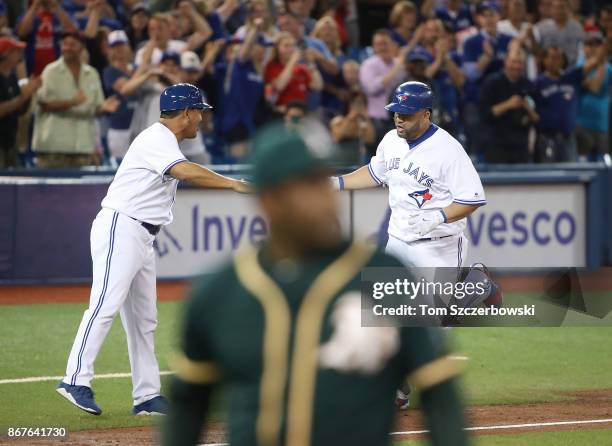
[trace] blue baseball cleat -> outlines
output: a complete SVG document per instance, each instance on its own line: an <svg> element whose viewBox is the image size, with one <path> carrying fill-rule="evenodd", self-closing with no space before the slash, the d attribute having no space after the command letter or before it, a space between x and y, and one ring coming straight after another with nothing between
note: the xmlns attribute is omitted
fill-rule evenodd
<svg viewBox="0 0 612 446"><path fill-rule="evenodd" d="M143 403L137 405L133 407L132 413L135 415L165 415L168 411L168 403L166 399L161 396L157 396Z"/></svg>
<svg viewBox="0 0 612 446"><path fill-rule="evenodd" d="M100 415L102 412L101 408L97 405L94 399L94 395L92 389L86 386L72 385L67 384L62 381L57 387L56 391L77 407L88 413L95 415Z"/></svg>

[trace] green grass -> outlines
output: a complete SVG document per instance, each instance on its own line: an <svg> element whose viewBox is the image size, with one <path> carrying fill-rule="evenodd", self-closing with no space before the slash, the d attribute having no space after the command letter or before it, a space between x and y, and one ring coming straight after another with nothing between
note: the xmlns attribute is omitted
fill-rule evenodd
<svg viewBox="0 0 612 446"><path fill-rule="evenodd" d="M612 342L612 327L589 328L575 327L571 328L462 328L451 331L458 351L469 357L463 380L463 389L468 404L514 403L559 400L565 398L561 393L578 390L612 388Z"/></svg>
<svg viewBox="0 0 612 446"><path fill-rule="evenodd" d="M531 433L516 435L484 435L473 438L472 443L473 446L555 446L596 445L612 445L612 429L590 429L591 430L557 431ZM413 441L402 441L394 444L394 446L426 446L428 442L412 440Z"/></svg>
<svg viewBox="0 0 612 446"><path fill-rule="evenodd" d="M466 363L467 369L463 379L463 388L468 404L514 403L563 399L562 392L586 389L612 388L612 344L612 328L464 328L451 330L449 334L458 351L470 358ZM0 379L42 376L59 376L64 375L67 357L86 304L32 305L0 306L0 347L2 354L0 365ZM130 416L131 405L131 381L127 379L94 379L93 386L97 401L105 412L98 418L77 410L54 392L56 382L46 382L0 385L0 426L43 426L62 425L72 431L82 429L147 425L150 420ZM156 336L157 354L161 370L168 370L169 357L174 348L181 304L177 302L164 302L159 304L159 325ZM125 336L118 317L96 361L96 373L129 372L129 366Z"/></svg>
<svg viewBox="0 0 612 446"><path fill-rule="evenodd" d="M0 379L40 376L64 376L67 358L83 312L87 307L83 304L54 304L44 305L0 306L0 348L3 353L3 359L0 363ZM55 392L56 381L0 385L0 426L65 426L69 431L97 428L139 426L155 423L152 419L132 416L131 379L99 379L94 379L92 385L96 394L96 400L103 410L103 414L97 418L76 409ZM117 317L96 361L95 373L130 372L125 336L119 317ZM174 351L177 327L181 305L176 302L164 302L158 304L159 327L156 333L156 346L160 370L167 370L170 353Z"/></svg>
<svg viewBox="0 0 612 446"><path fill-rule="evenodd" d="M0 365L0 379L34 376L52 376L64 374L68 355L83 313L86 308L86 304L48 304L46 305L22 305L0 306L0 348L3 353L4 360ZM96 361L95 368L96 373L128 372L129 368L126 339L119 317L117 317ZM158 316L159 324L156 334L156 346L161 370L168 369L168 354L172 351L181 305L176 302L163 302L158 304Z"/></svg>

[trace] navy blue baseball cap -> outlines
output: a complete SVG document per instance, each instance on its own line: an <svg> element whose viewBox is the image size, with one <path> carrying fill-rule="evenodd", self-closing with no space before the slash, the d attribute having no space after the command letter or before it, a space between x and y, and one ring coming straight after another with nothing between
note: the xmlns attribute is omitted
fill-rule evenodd
<svg viewBox="0 0 612 446"><path fill-rule="evenodd" d="M433 93L431 89L427 84L421 82L411 81L404 83L397 87L393 95L392 102L385 107L386 110L395 113L410 115L425 109L433 110Z"/></svg>
<svg viewBox="0 0 612 446"><path fill-rule="evenodd" d="M499 13L500 12L499 8L495 2L485 0L478 4L476 8L476 13L480 14L488 10Z"/></svg>
<svg viewBox="0 0 612 446"><path fill-rule="evenodd" d="M167 87L160 96L160 112L164 112L187 109L213 109L210 105L205 102L203 95L200 89L192 84L184 83L180 83Z"/></svg>
<svg viewBox="0 0 612 446"><path fill-rule="evenodd" d="M428 63L432 62L432 58L431 56L425 49L421 48L415 48L409 52L406 58L406 61L409 62L418 61L422 61Z"/></svg>
<svg viewBox="0 0 612 446"><path fill-rule="evenodd" d="M180 54L174 51L164 51L161 58L161 62L168 61L166 60L171 60L175 62L176 64L180 66L181 62L181 58Z"/></svg>

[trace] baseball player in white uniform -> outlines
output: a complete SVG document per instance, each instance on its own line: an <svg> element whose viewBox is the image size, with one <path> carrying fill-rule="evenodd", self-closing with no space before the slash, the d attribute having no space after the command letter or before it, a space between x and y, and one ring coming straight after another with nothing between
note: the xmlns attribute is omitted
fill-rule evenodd
<svg viewBox="0 0 612 446"><path fill-rule="evenodd" d="M462 267L466 257L468 242L463 232L466 226L466 217L487 202L481 181L469 157L459 142L448 133L431 122L430 118L433 105L433 93L428 85L418 82L406 82L398 87L394 94L394 101L385 108L394 113L395 130L389 131L382 140L369 164L349 174L332 178L337 189L360 189L381 186L389 187L389 203L391 210L386 251L396 257L407 266L420 267Z"/></svg>
<svg viewBox="0 0 612 446"><path fill-rule="evenodd" d="M349 174L331 178L337 189L359 189L383 186L389 187L389 205L391 209L386 252L394 256L408 267L446 267L457 268L451 280L455 280L467 257L468 241L463 232L466 226L466 217L487 202L481 181L469 157L460 143L447 132L430 121L433 105L433 93L428 85L418 82L406 82L397 87L392 102L384 108L393 113L396 129L388 132L383 138L369 164ZM407 385L397 391L396 404L402 409L408 409L410 389Z"/></svg>
<svg viewBox="0 0 612 446"><path fill-rule="evenodd" d="M93 279L90 297L89 308L85 311L70 353L65 376L57 387L57 392L81 409L95 415L100 415L102 411L95 401L91 386L94 370L94 362L118 312L126 333L133 385L133 411L135 415L164 414L168 404L160 394L160 373L154 350L154 335L157 324L155 257L153 243L161 227L172 222L172 206L175 200L178 180L184 180L196 186L210 188L228 188L240 192L248 192L250 187L247 183L221 176L202 166L187 161L179 148L179 141L196 137L203 110L212 108L203 101L201 90L191 84L177 84L164 89L160 99L161 119L140 133L131 144L101 204L102 208L93 222L90 239L93 268Z"/></svg>

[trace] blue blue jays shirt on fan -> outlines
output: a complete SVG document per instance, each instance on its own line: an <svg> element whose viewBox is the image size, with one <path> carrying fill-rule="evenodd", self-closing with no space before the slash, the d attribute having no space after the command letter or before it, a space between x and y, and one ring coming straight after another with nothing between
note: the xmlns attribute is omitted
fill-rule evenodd
<svg viewBox="0 0 612 446"><path fill-rule="evenodd" d="M489 75L497 72L503 70L503 62L507 53L508 46L513 37L499 32L494 38L484 31L480 32L466 39L463 47L462 68L466 78L464 86L464 96L466 102L474 103L478 103L480 88L484 79ZM483 72L478 69L477 62L484 52L483 45L486 39L492 44L494 52L493 58Z"/></svg>
<svg viewBox="0 0 612 446"><path fill-rule="evenodd" d="M474 24L471 12L468 6L462 4L456 14L445 7L435 8L435 16L439 19L446 25L452 27L453 31L456 32L463 30L472 26Z"/></svg>
<svg viewBox="0 0 612 446"><path fill-rule="evenodd" d="M327 91L323 90L321 94L321 105L325 111L333 115L344 112L345 103L337 96ZM342 76L342 65L348 58L344 55L336 56L336 60L338 67L338 74L332 75L324 70L320 70L323 79L324 85L330 85L339 88L346 88L347 86Z"/></svg>
<svg viewBox="0 0 612 446"><path fill-rule="evenodd" d="M400 47L402 47L408 44L408 40L406 39L395 30L393 29L389 29L390 34L393 41Z"/></svg>
<svg viewBox="0 0 612 446"><path fill-rule="evenodd" d="M311 48L316 50L320 52L327 59L332 59L334 58L330 51L324 43L319 39L307 36L303 37L303 43L307 48ZM309 90L306 100L307 110L313 111L317 109L321 103L322 96L322 92L318 90ZM317 66L320 73L323 73L323 70L318 66ZM302 60L303 64L307 61Z"/></svg>
<svg viewBox="0 0 612 446"><path fill-rule="evenodd" d="M124 78L129 79L130 74L110 65L103 70L103 83L104 89L107 95L115 95L120 103L118 109L113 113L109 115L110 128L120 130L126 130L130 128L131 123L134 111L138 105L137 99L123 96L114 90L113 86L118 79Z"/></svg>
<svg viewBox="0 0 612 446"><path fill-rule="evenodd" d="M259 102L262 97L264 89L264 84L262 76L257 71L251 60L241 61L237 58L231 67L231 72L229 81L229 85L225 85L222 93L223 111L221 122L222 131L225 132L231 131L237 124L241 123L251 132L255 132L255 115Z"/></svg>
<svg viewBox="0 0 612 446"><path fill-rule="evenodd" d="M486 201L484 190L479 177L469 157L459 142L447 132L431 123L429 127L418 139L409 141L398 136L396 129L388 132L381 141L374 156L368 166L372 178L380 185L385 184L389 189L389 205L392 210L388 228L388 234L407 243L422 238L419 234L410 232L407 222L409 216L425 211L440 210L454 203L469 205L485 205ZM455 222L442 224L431 232L431 238L462 233L466 226L466 218Z"/></svg>
<svg viewBox="0 0 612 446"><path fill-rule="evenodd" d="M458 124L459 122L460 93L458 89L454 84L450 76L444 66L441 66L436 73L432 81L435 94L434 97L436 101L436 108L442 113L447 113L452 119L453 123ZM435 59L433 54L423 47L418 47L427 58L427 64L429 65L433 63ZM452 61L460 67L461 65L461 59L456 50L449 50Z"/></svg>
<svg viewBox="0 0 612 446"><path fill-rule="evenodd" d="M222 19L220 15L217 11L213 11L213 12L205 16L205 20L206 19L211 29L212 34L209 38L210 41L212 41L223 38L227 38L229 35L226 29Z"/></svg>
<svg viewBox="0 0 612 446"><path fill-rule="evenodd" d="M574 131L576 123L578 100L578 94L583 77L581 67L575 67L564 72L559 79L553 79L545 74L540 75L535 82L535 95L536 109L540 117L537 127L540 131L552 133L561 133L568 136Z"/></svg>

